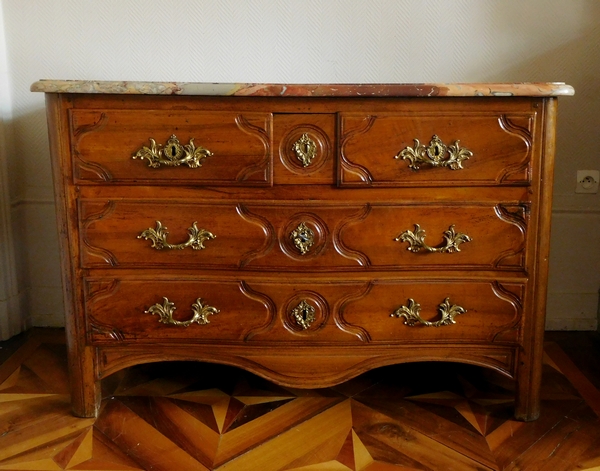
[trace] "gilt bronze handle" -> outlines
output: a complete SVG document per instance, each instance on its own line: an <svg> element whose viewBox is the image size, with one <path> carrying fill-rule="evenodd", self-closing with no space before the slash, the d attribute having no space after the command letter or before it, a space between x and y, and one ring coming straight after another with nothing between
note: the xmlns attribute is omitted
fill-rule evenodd
<svg viewBox="0 0 600 471"><path fill-rule="evenodd" d="M187 145L181 145L177 137L172 135L165 146L156 143L154 139L150 138L150 147L144 146L131 157L134 159L148 160L148 167L157 168L162 165L174 167L184 164L191 168L196 168L201 167L204 160L213 154L207 149L201 146L196 147L192 138Z"/></svg>
<svg viewBox="0 0 600 471"><path fill-rule="evenodd" d="M199 297L192 306L193 317L186 321L179 321L173 318L173 313L176 308L174 303L169 301L167 297L163 297L163 304L156 303L148 309L145 313L154 315L155 314L159 314L159 322L170 325L187 327L193 323L197 323L203 325L210 323L207 316L218 314L220 311L214 307L203 304L203 300Z"/></svg>
<svg viewBox="0 0 600 471"><path fill-rule="evenodd" d="M453 170L463 169L462 162L473 156L471 151L459 145L460 140L456 140L453 145L447 146L441 141L437 135L434 135L428 146L422 145L418 139L414 139L414 147L407 147L398 153L395 158L409 161L409 168L415 170L419 170L421 165L429 165L433 167L447 167Z"/></svg>
<svg viewBox="0 0 600 471"><path fill-rule="evenodd" d="M439 247L431 247L425 243L425 231L421 228L419 224L415 224L415 232L408 230L402 233L394 239L395 241L408 242L409 244L408 250L414 253L416 253L423 249L429 252L451 253L460 251L459 245L464 242L469 242L473 239L465 234L455 231L454 225L451 225L448 230L443 233L444 241Z"/></svg>
<svg viewBox="0 0 600 471"><path fill-rule="evenodd" d="M152 247L158 250L165 249L183 249L187 247L190 247L195 250L205 249L204 241L216 238L216 236L205 229L197 227L197 222L195 222L188 229L189 238L186 242L178 244L171 244L167 242L168 230L161 222L157 220L155 228L149 228L143 231L137 238L142 238L152 241Z"/></svg>
<svg viewBox="0 0 600 471"><path fill-rule="evenodd" d="M408 300L408 306L401 306L389 316L398 318L402 317L405 319L404 324L411 326L419 324L429 327L439 327L456 323L455 318L456 316L468 312L463 307L456 305L450 305L448 297L438 306L438 311L441 315L441 318L437 321L433 322L425 320L420 316L420 304L416 303L412 298Z"/></svg>

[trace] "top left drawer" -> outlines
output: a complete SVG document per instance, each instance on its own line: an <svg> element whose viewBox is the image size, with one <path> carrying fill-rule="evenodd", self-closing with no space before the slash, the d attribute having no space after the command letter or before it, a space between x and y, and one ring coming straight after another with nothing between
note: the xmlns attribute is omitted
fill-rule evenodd
<svg viewBox="0 0 600 471"><path fill-rule="evenodd" d="M255 112L167 110L88 110L74 109L69 111L71 154L73 161L73 178L75 183L92 183L153 184L168 185L187 184L213 186L270 186L272 181L272 114Z"/></svg>

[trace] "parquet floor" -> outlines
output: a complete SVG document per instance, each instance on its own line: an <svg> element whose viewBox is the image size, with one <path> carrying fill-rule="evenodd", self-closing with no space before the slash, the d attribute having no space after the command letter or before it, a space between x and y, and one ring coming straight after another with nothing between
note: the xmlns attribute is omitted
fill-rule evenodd
<svg viewBox="0 0 600 471"><path fill-rule="evenodd" d="M103 382L104 399L98 419L80 419L70 416L64 340L61 333L33 335L0 366L0 470L153 470L286 471L509 470L600 470L600 394L553 341L546 344L542 410L541 419L527 424L512 420L513 397L512 382L491 371L465 365L424 363L394 366L376 370L336 387L317 390L299 390L280 387L237 369L222 366L188 363L167 363L138 366L115 374Z"/></svg>

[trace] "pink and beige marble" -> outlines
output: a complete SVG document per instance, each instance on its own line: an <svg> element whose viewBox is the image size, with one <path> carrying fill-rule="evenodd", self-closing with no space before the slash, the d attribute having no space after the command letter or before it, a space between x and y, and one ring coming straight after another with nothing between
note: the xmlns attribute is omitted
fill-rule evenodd
<svg viewBox="0 0 600 471"><path fill-rule="evenodd" d="M31 85L31 91L49 93L88 93L111 94L185 95L242 96L364 96L376 97L394 96L403 97L470 96L569 96L574 94L574 88L561 82L517 83L428 83L348 84L256 84L222 83L166 82L112 81L40 80Z"/></svg>

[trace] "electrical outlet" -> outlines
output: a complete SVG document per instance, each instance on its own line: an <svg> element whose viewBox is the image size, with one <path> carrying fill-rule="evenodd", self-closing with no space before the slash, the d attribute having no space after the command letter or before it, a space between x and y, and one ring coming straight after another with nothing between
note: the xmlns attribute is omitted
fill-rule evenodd
<svg viewBox="0 0 600 471"><path fill-rule="evenodd" d="M600 171L596 170L577 170L577 176L576 193L584 193L591 194L598 193L600 177Z"/></svg>

